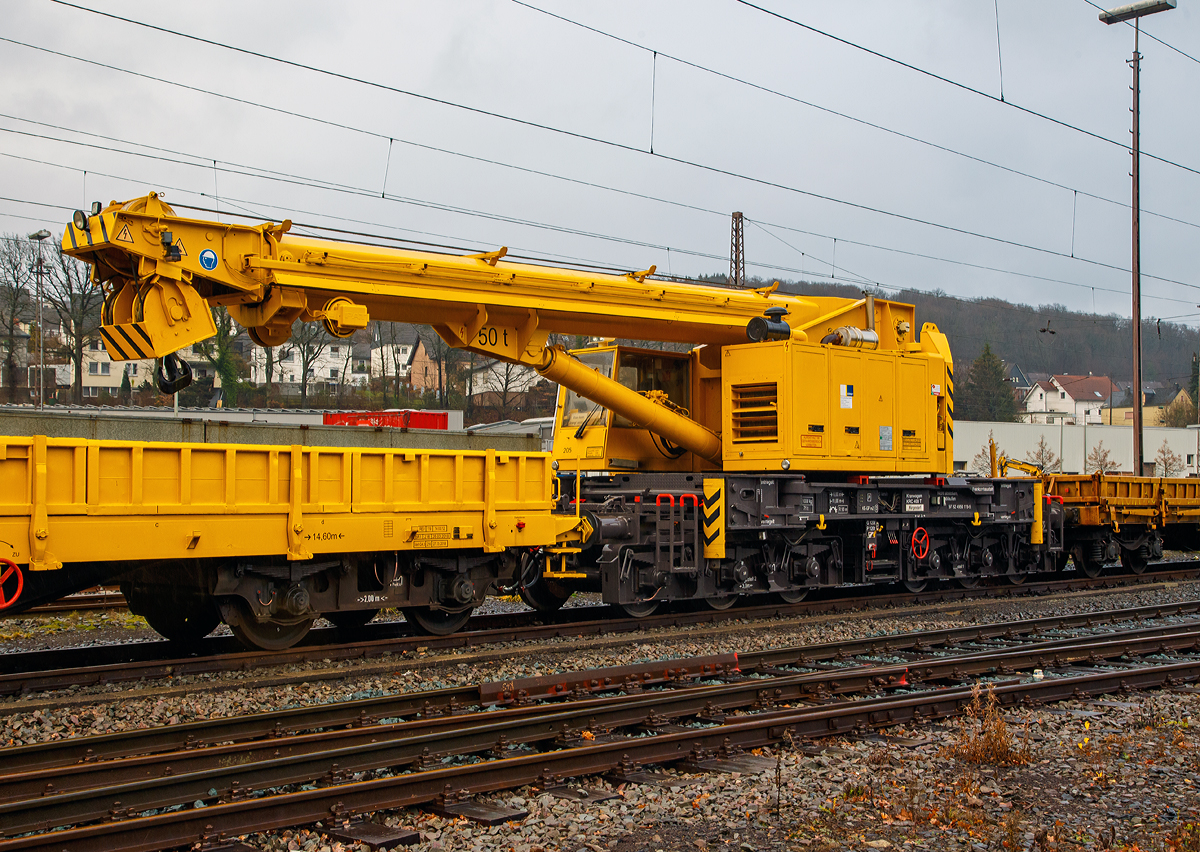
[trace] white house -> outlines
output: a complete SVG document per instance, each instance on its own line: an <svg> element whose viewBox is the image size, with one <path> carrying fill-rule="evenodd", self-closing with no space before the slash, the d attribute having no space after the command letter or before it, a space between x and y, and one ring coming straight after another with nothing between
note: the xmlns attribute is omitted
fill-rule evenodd
<svg viewBox="0 0 1200 852"><path fill-rule="evenodd" d="M1119 389L1108 377L1065 375L1052 375L1049 380L1034 382L1023 399L1027 422L1038 423L1065 422L1069 424L1098 424L1102 422L1101 409L1110 403L1110 399Z"/></svg>

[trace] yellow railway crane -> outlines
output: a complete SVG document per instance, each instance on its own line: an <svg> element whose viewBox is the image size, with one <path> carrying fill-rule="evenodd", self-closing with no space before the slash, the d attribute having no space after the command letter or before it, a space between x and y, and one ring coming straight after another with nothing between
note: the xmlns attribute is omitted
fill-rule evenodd
<svg viewBox="0 0 1200 852"><path fill-rule="evenodd" d="M622 275L505 259L506 249L458 256L292 234L290 221L246 226L180 216L155 193L76 213L63 234L63 251L93 265L93 280L104 292L101 334L112 359L160 358L159 386L172 393L191 379L175 352L216 333L210 308L221 305L264 347L285 343L295 322L321 322L334 337L348 337L374 319L429 324L450 346L534 370L560 386L553 455L561 486L554 523L530 524L544 534L504 540L522 551L521 594L540 609L560 605L573 588L599 588L606 599L635 613L648 612L662 600L703 599L719 608L743 594L772 591L794 601L813 586L890 579L919 584L918 570L936 576L937 543L921 565L901 552L913 534L907 519L896 530L866 518L903 498L868 482L871 474L933 476L953 470L953 363L946 338L930 323L917 330L912 306L876 298L806 297L779 292L775 286L747 290L663 280L651 268ZM454 630L477 601L480 588L502 583L507 569L498 569L452 600L434 595L426 629ZM609 340L573 353L552 344L552 333ZM612 344L615 338L685 345L682 351ZM281 617L258 609L244 593L257 619Z"/></svg>
<svg viewBox="0 0 1200 852"><path fill-rule="evenodd" d="M62 237L65 252L94 265L93 281L105 291L101 334L112 359L163 358L161 383L168 389L181 384L186 368L172 353L216 334L209 306L223 306L264 347L287 342L294 321L321 321L332 336L347 337L373 319L429 324L450 346L531 368L569 391L563 416L575 432L560 431L554 453L574 469L841 471L859 473L932 473L952 470L952 360L946 338L930 323L917 336L912 306L874 298L813 298L780 293L774 287L740 290L655 279L653 268L621 275L504 260L506 250L460 256L310 238L290 233L291 221L245 226L180 217L154 193L145 197L77 213ZM696 348L682 355L655 350L577 358L548 343L550 333L688 344ZM579 409L579 397L607 410Z"/></svg>

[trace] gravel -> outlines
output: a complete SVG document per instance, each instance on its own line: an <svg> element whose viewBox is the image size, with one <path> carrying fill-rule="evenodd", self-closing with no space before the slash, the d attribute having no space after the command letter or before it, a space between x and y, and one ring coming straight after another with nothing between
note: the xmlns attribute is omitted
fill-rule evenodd
<svg viewBox="0 0 1200 852"><path fill-rule="evenodd" d="M150 683L100 685L0 699L0 745L7 746L343 700L537 676L555 672L631 664L638 662L825 643L866 636L930 630L981 623L1184 601L1200 598L1200 580L1162 586L1101 594L1083 592L1044 598L1015 598L928 607L909 607L855 614L839 614L769 620L732 620L719 623L649 630L642 634L601 637L559 637L534 644L511 643L435 652L420 650L380 660L339 662L313 661L268 669L182 677ZM279 676L286 676L295 682L280 686ZM367 665L371 673L355 674ZM268 677L272 684L255 685Z"/></svg>
<svg viewBox="0 0 1200 852"><path fill-rule="evenodd" d="M678 775L678 785L662 788L628 785L616 788L600 779L587 779L587 785L619 792L619 799L593 804L554 799L527 788L483 798L528 809L531 815L521 823L492 829L408 809L378 818L422 832L416 850L539 850L645 852L700 849L730 852L903 847L938 849L1136 849L1200 850L1200 831L1187 841L1188 820L1197 820L1200 694L1176 690L1012 712L1008 721L1023 736L1027 729L1035 759L1024 767L965 766L941 754L954 725L893 729L882 742L828 741L765 755L779 758L780 786L772 772L762 776ZM295 706L650 660L821 643L856 637L1193 600L1200 596L1200 581L1130 590L891 609L867 614L842 614L653 630L634 637L566 638L529 645L491 647L495 660L471 660L481 649L397 656L388 672L356 673L361 664L308 664L315 678L285 686L254 685L261 671L176 679L169 684L99 687L0 702L0 744L15 745ZM354 848L328 840L315 828L247 837L255 848L320 852ZM305 677L304 665L287 668Z"/></svg>
<svg viewBox="0 0 1200 852"><path fill-rule="evenodd" d="M1019 740L1029 736L1031 757L1027 764L1010 766L964 764L945 755L944 743L956 734L956 724L896 727L868 740L826 740L761 754L777 759L777 771L758 775L665 773L675 781L671 786L614 785L598 778L583 779L584 785L618 794L616 800L586 804L541 794L529 787L479 799L530 812L524 821L489 828L412 809L376 817L381 822L419 832L422 841L409 849L532 852L608 850L619 852L770 852L789 850L877 849L1066 850L1072 849L1189 850L1200 848L1200 745L1196 738L1200 701L1197 692L1165 691L1122 696L1119 700L1075 701L1007 714L1006 721ZM330 842L315 828L249 836L247 843L263 850L334 850L355 848Z"/></svg>

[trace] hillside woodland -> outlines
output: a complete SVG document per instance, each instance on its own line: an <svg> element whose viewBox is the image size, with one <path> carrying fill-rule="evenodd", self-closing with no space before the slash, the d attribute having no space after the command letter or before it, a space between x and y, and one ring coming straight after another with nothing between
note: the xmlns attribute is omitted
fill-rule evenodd
<svg viewBox="0 0 1200 852"><path fill-rule="evenodd" d="M1132 372L1131 321L1126 318L1073 311L1060 304L1034 306L1011 303L997 298L963 299L940 292L896 291L877 289L876 297L915 305L918 326L931 321L948 337L954 357L959 400L957 415L964 419L1006 419L1016 408L991 397L998 391L1001 363L1018 365L1027 373L1105 375L1118 382L1128 382ZM1188 388L1195 400L1196 382L1193 365L1198 345L1197 332L1180 324L1143 316L1142 329L1144 382L1161 382L1168 388ZM825 282L780 282L780 290L809 295L861 298L862 288ZM982 355L981 368L973 383L970 368ZM748 286L763 286L772 282L753 278ZM711 276L709 280L724 281L724 276Z"/></svg>

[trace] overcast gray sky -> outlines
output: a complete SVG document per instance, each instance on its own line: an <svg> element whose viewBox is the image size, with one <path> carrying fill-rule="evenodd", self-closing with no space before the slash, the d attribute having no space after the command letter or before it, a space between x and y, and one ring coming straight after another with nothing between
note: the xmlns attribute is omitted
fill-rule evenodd
<svg viewBox="0 0 1200 852"><path fill-rule="evenodd" d="M756 276L861 281L1129 315L1129 134L1131 26L1104 26L1087 0L846 0L834 3L756 0L761 10L733 0L586 3L557 0L456 0L452 2L87 2L86 7L218 43L209 44L46 0L5 0L0 59L6 72L0 107L0 232L25 234L45 225L58 234L73 208L162 190L168 201L476 248L510 245L512 252L695 275L728 270L729 212L745 211L748 271ZM1200 149L1200 22L1191 0L1179 0L1179 8L1144 19L1142 85L1142 268L1145 314L1196 324L1200 298ZM764 8L823 31L825 36L767 13ZM917 67L914 71L830 36Z"/></svg>

